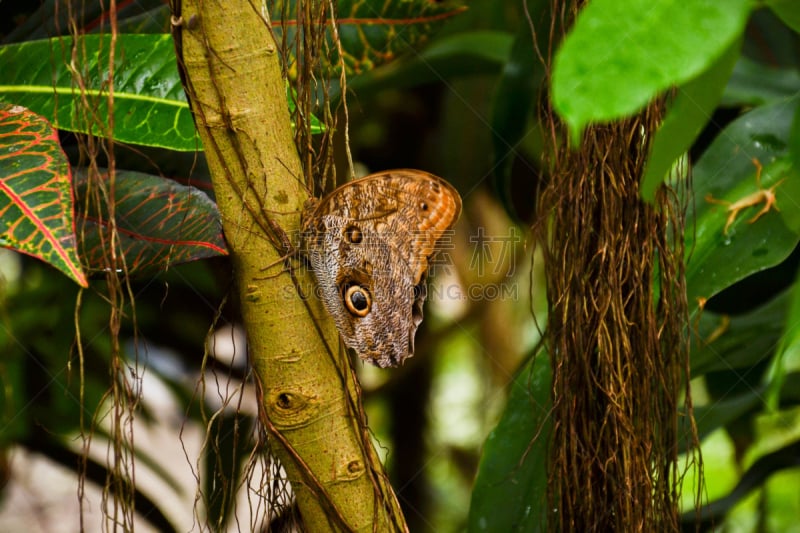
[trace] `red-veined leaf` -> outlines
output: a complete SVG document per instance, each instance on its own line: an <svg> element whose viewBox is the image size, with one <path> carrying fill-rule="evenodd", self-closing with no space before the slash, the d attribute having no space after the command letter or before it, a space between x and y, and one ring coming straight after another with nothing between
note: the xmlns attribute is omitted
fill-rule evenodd
<svg viewBox="0 0 800 533"><path fill-rule="evenodd" d="M428 0L338 0L337 5L337 25L344 55L345 68L349 74L360 74L390 61L399 55L421 44L449 18L467 9L458 1L435 2ZM277 0L271 10L271 16L277 40L281 42L281 32L285 29L289 43L295 38L295 21L291 20L296 10L296 0ZM290 19L281 23L281 14L285 11ZM329 45L335 50L335 46L329 39Z"/></svg>
<svg viewBox="0 0 800 533"><path fill-rule="evenodd" d="M118 269L126 268L129 273L141 274L162 271L175 264L215 256L227 254L217 208L208 196L193 187L181 185L172 180L139 172L117 171L113 186L107 173L96 179L89 179L85 173L75 173L75 191L80 205L88 205L88 212L78 215L78 236L81 241L82 257L90 270L99 271L111 268ZM117 257L124 257L124 263L111 264L109 212L105 203L93 201L96 197L113 198L117 233ZM95 194L101 187L104 191L102 195Z"/></svg>
<svg viewBox="0 0 800 533"><path fill-rule="evenodd" d="M2 222L1 245L41 259L57 268L84 287L88 285L76 253L70 171L66 158L61 149L56 132L45 119L23 107L0 103L0 218Z"/></svg>

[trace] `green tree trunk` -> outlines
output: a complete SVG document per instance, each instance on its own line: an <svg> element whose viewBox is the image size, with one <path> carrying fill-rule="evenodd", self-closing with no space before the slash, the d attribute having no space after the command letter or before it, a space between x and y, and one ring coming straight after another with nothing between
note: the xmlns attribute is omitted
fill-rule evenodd
<svg viewBox="0 0 800 533"><path fill-rule="evenodd" d="M207 1L187 0L173 10L176 41L185 75L185 85L202 139L229 248L232 255L251 361L260 385L260 413L271 439L272 449L285 468L297 498L300 511L308 531L378 531L407 530L398 505L368 435L360 405L358 386L346 355L339 348L338 334L319 301L312 297L314 285L310 274L301 268L289 272L281 258L289 243L296 247L301 208L308 196L301 182L302 171L293 139L278 49L262 10L248 0Z"/></svg>

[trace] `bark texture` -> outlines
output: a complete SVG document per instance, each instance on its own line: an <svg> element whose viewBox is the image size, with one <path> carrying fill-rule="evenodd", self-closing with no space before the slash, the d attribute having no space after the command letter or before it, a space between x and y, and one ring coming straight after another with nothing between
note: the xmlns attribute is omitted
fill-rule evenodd
<svg viewBox="0 0 800 533"><path fill-rule="evenodd" d="M340 350L337 333L319 301L313 297L313 279L290 253L297 244L300 210L308 196L301 181L302 171L293 139L278 49L261 5L245 0L185 0L179 6L173 1L173 17L179 59L214 184L214 189L233 261L248 341L249 356L261 389L261 417L270 437L272 451L281 461L292 484L306 528L312 531L381 531L406 530L399 507L369 439L359 399L359 390L347 356Z"/></svg>

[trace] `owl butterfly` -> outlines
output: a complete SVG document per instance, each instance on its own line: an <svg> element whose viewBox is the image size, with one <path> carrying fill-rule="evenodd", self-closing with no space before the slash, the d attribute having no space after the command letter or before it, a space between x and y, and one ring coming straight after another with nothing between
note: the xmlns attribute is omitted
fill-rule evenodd
<svg viewBox="0 0 800 533"><path fill-rule="evenodd" d="M318 283L322 301L333 318L345 344L356 351L361 358L381 367L397 366L413 354L415 333L422 320L422 307L427 295L426 280L429 263L443 234L453 226L461 212L461 200L456 190L443 179L423 171L403 169L381 172L344 184L319 201L313 200L305 207L302 222L303 232L302 245Z"/></svg>

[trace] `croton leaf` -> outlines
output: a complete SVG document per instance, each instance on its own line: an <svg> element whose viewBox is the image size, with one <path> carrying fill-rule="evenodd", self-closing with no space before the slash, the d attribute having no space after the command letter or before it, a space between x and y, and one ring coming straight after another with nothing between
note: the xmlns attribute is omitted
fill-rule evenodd
<svg viewBox="0 0 800 533"><path fill-rule="evenodd" d="M345 70L349 74L359 74L370 70L421 44L447 19L467 9L458 1L433 2L429 0L338 0L337 5L337 27L344 55ZM295 39L297 30L293 15L296 11L296 0L276 0L271 10L271 16L278 43L282 40L284 30L289 43ZM287 13L288 20L281 21L282 13ZM335 46L329 41L330 49L335 50Z"/></svg>
<svg viewBox="0 0 800 533"><path fill-rule="evenodd" d="M404 59L393 62L373 71L372 75L355 77L348 80L347 87L358 94L373 93L387 89L401 89L420 86L424 84L451 80L466 76L495 75L500 72L507 61L514 41L514 35L501 31L476 30L463 32L438 38L418 54L408 55Z"/></svg>
<svg viewBox="0 0 800 533"><path fill-rule="evenodd" d="M5 37L4 42L10 43L43 39L66 33L72 28L76 28L82 33L97 33L109 30L111 16L107 2L86 2L82 0L40 0L31 4L31 9L37 9L23 20L19 20ZM166 33L170 31L169 7L164 0L138 0L134 2L117 2L115 15L118 31L122 33Z"/></svg>
<svg viewBox="0 0 800 533"><path fill-rule="evenodd" d="M101 271L109 268L120 269L124 267L128 272L140 275L164 270L175 264L220 255L228 255L216 206L204 193L192 187L181 185L169 179L138 172L118 171L113 182L107 172L91 180L85 172L75 173L75 192L79 205L87 206L87 212L78 214L78 236L81 242L81 256L90 270ZM95 198L114 198L117 256L124 258L124 263L111 264L109 210L106 202Z"/></svg>
<svg viewBox="0 0 800 533"><path fill-rule="evenodd" d="M3 230L0 234L0 245L37 257L57 268L85 288L88 284L77 257L70 170L66 157L61 149L56 131L44 118L22 107L0 103L0 202L0 216Z"/></svg>

